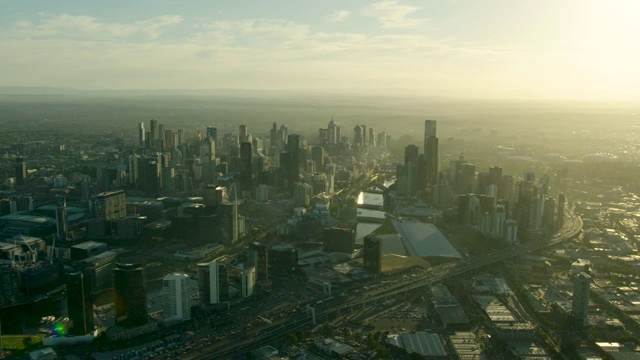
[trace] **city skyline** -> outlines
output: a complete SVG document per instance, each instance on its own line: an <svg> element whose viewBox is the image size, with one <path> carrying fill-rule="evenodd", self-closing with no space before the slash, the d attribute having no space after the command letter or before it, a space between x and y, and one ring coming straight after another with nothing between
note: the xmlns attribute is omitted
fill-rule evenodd
<svg viewBox="0 0 640 360"><path fill-rule="evenodd" d="M360 93L471 98L632 100L638 97L639 72L635 71L640 51L633 38L639 26L634 20L640 12L640 5L631 1L585 1L578 6L572 1L549 1L525 3L496 0L479 3L468 1L426 2L392 0L376 2L313 2L303 6L283 1L268 4L188 2L86 3L27 3L11 1L0 1L0 44L10 56L0 57L0 86L61 87L84 89L235 89L336 91Z"/></svg>

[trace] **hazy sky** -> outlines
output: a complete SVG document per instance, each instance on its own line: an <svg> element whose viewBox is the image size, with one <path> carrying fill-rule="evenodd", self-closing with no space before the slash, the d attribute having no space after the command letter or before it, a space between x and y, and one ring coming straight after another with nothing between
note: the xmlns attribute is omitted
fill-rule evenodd
<svg viewBox="0 0 640 360"><path fill-rule="evenodd" d="M547 98L640 100L640 1L538 0L363 1L359 0L219 1L142 0L138 1L0 1L0 86L50 86L86 89L294 89L385 94L407 94L481 98Z"/></svg>

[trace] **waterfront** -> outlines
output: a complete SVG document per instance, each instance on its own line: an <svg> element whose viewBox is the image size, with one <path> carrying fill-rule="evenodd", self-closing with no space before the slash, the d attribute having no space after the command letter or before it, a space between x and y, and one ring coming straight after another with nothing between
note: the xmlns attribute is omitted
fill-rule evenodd
<svg viewBox="0 0 640 360"><path fill-rule="evenodd" d="M382 209L384 205L384 198L382 194L364 191L362 191L358 196L357 202L359 207L357 211L358 213L358 223L356 229L356 244L362 245L365 237L379 227L381 222L385 219L385 212L381 210L375 210L375 208Z"/></svg>

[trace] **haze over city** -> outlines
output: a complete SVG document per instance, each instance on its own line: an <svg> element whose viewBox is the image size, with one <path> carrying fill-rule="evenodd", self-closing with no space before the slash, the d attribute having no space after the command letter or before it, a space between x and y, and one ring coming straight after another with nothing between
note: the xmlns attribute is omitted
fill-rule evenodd
<svg viewBox="0 0 640 360"><path fill-rule="evenodd" d="M0 359L63 359L120 360L159 359L309 360L332 359L544 359L640 359L640 142L640 41L640 1L387 0L375 1L77 1L54 2L0 0Z"/></svg>

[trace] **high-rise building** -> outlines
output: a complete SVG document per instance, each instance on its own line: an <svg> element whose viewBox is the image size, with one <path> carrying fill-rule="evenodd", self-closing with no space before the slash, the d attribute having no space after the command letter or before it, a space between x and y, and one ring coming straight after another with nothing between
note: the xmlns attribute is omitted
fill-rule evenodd
<svg viewBox="0 0 640 360"><path fill-rule="evenodd" d="M298 134L292 134L288 136L288 145L287 143L288 150L291 156L291 165L289 177L289 184L293 184L299 180L300 174L300 139Z"/></svg>
<svg viewBox="0 0 640 360"><path fill-rule="evenodd" d="M248 297L253 294L256 281L256 267L250 267L244 270L243 270L241 279L242 295L244 297Z"/></svg>
<svg viewBox="0 0 640 360"><path fill-rule="evenodd" d="M330 252L337 252L351 254L355 249L355 232L353 229L333 227L334 228L326 228L322 230L322 239L324 246L324 250Z"/></svg>
<svg viewBox="0 0 640 360"><path fill-rule="evenodd" d="M116 313L116 318L119 323L124 321L128 326L137 326L147 324L146 282L145 279L145 267L139 264L126 264L118 263L114 272L115 297Z"/></svg>
<svg viewBox="0 0 640 360"><path fill-rule="evenodd" d="M198 264L198 282L200 297L201 301L205 304L216 304L228 301L229 299L229 284L227 266L222 262L215 262Z"/></svg>
<svg viewBox="0 0 640 360"><path fill-rule="evenodd" d="M139 147L144 149L146 144L146 134L144 124L144 122L140 122L138 125L138 137Z"/></svg>
<svg viewBox="0 0 640 360"><path fill-rule="evenodd" d="M574 276L573 283L572 312L573 314L583 327L588 325L588 312L590 292L591 277L583 272Z"/></svg>
<svg viewBox="0 0 640 360"><path fill-rule="evenodd" d="M120 219L126 217L126 198L124 190L116 190L114 191L104 192L99 194L95 204L96 214L96 218L103 219L109 221Z"/></svg>
<svg viewBox="0 0 640 360"><path fill-rule="evenodd" d="M66 282L66 288L68 313L72 326L69 332L73 335L85 335L90 333L94 330L93 301L91 282L86 278L82 272L76 272L67 275Z"/></svg>
<svg viewBox="0 0 640 360"><path fill-rule="evenodd" d="M206 137L209 139L213 140L216 145L218 141L217 132L217 127L207 127L206 130Z"/></svg>
<svg viewBox="0 0 640 360"><path fill-rule="evenodd" d="M512 219L509 219L505 221L504 230L504 238L506 243L510 245L517 243L517 238L518 226L517 221Z"/></svg>
<svg viewBox="0 0 640 360"><path fill-rule="evenodd" d="M159 136L158 131L158 125L157 120L152 119L151 121L150 119L150 128L149 132L150 132L151 147L153 148L155 144L155 140L157 140Z"/></svg>
<svg viewBox="0 0 640 360"><path fill-rule="evenodd" d="M189 285L189 276L182 273L173 273L166 275L163 279L163 299L164 316L166 319L185 320L191 320L191 288Z"/></svg>
<svg viewBox="0 0 640 360"><path fill-rule="evenodd" d="M242 144L242 142L247 142L248 140L248 130L247 125L246 125L243 124L239 126L239 140Z"/></svg>
<svg viewBox="0 0 640 360"><path fill-rule="evenodd" d="M64 195L57 195L56 198L57 207L56 208L56 218L57 234L57 238L62 244L68 240L68 218L67 213L66 200Z"/></svg>
<svg viewBox="0 0 640 360"><path fill-rule="evenodd" d="M15 171L15 184L20 186L21 185L25 185L27 180L27 167L24 158L17 158L16 160Z"/></svg>
<svg viewBox="0 0 640 360"><path fill-rule="evenodd" d="M426 159L426 187L430 188L435 185L437 185L438 179L438 139L436 135L436 120L425 120L424 152Z"/></svg>
<svg viewBox="0 0 640 360"><path fill-rule="evenodd" d="M328 125L328 143L329 145L333 145L337 143L339 139L336 135L336 126L332 116L332 118Z"/></svg>
<svg viewBox="0 0 640 360"><path fill-rule="evenodd" d="M382 241L378 238L374 236L369 235L364 237L363 262L363 268L368 271L374 274L380 274L382 269Z"/></svg>
<svg viewBox="0 0 640 360"><path fill-rule="evenodd" d="M242 142L240 149L240 180L241 186L243 191L253 191L252 166L252 159L253 155L252 150L252 144L249 142Z"/></svg>
<svg viewBox="0 0 640 360"><path fill-rule="evenodd" d="M247 266L252 266L256 268L256 280L259 282L268 280L268 263L269 265L268 251L266 246L257 242L252 243L245 249L245 254L247 261Z"/></svg>
<svg viewBox="0 0 640 360"><path fill-rule="evenodd" d="M324 159L325 155L324 148L321 146L313 146L311 150L311 158L314 163L315 169L322 169L324 166Z"/></svg>
<svg viewBox="0 0 640 360"><path fill-rule="evenodd" d="M278 246L274 246L268 250L269 266L269 272L275 274L282 276L287 276L292 275L298 270L298 250L294 247L286 245L280 245Z"/></svg>
<svg viewBox="0 0 640 360"><path fill-rule="evenodd" d="M353 133L353 144L356 145L362 145L363 141L363 130L361 126L360 125L356 125L354 128Z"/></svg>
<svg viewBox="0 0 640 360"><path fill-rule="evenodd" d="M558 206L557 214L556 225L559 229L564 223L565 204L566 200L563 192L559 196L558 201L557 208Z"/></svg>

